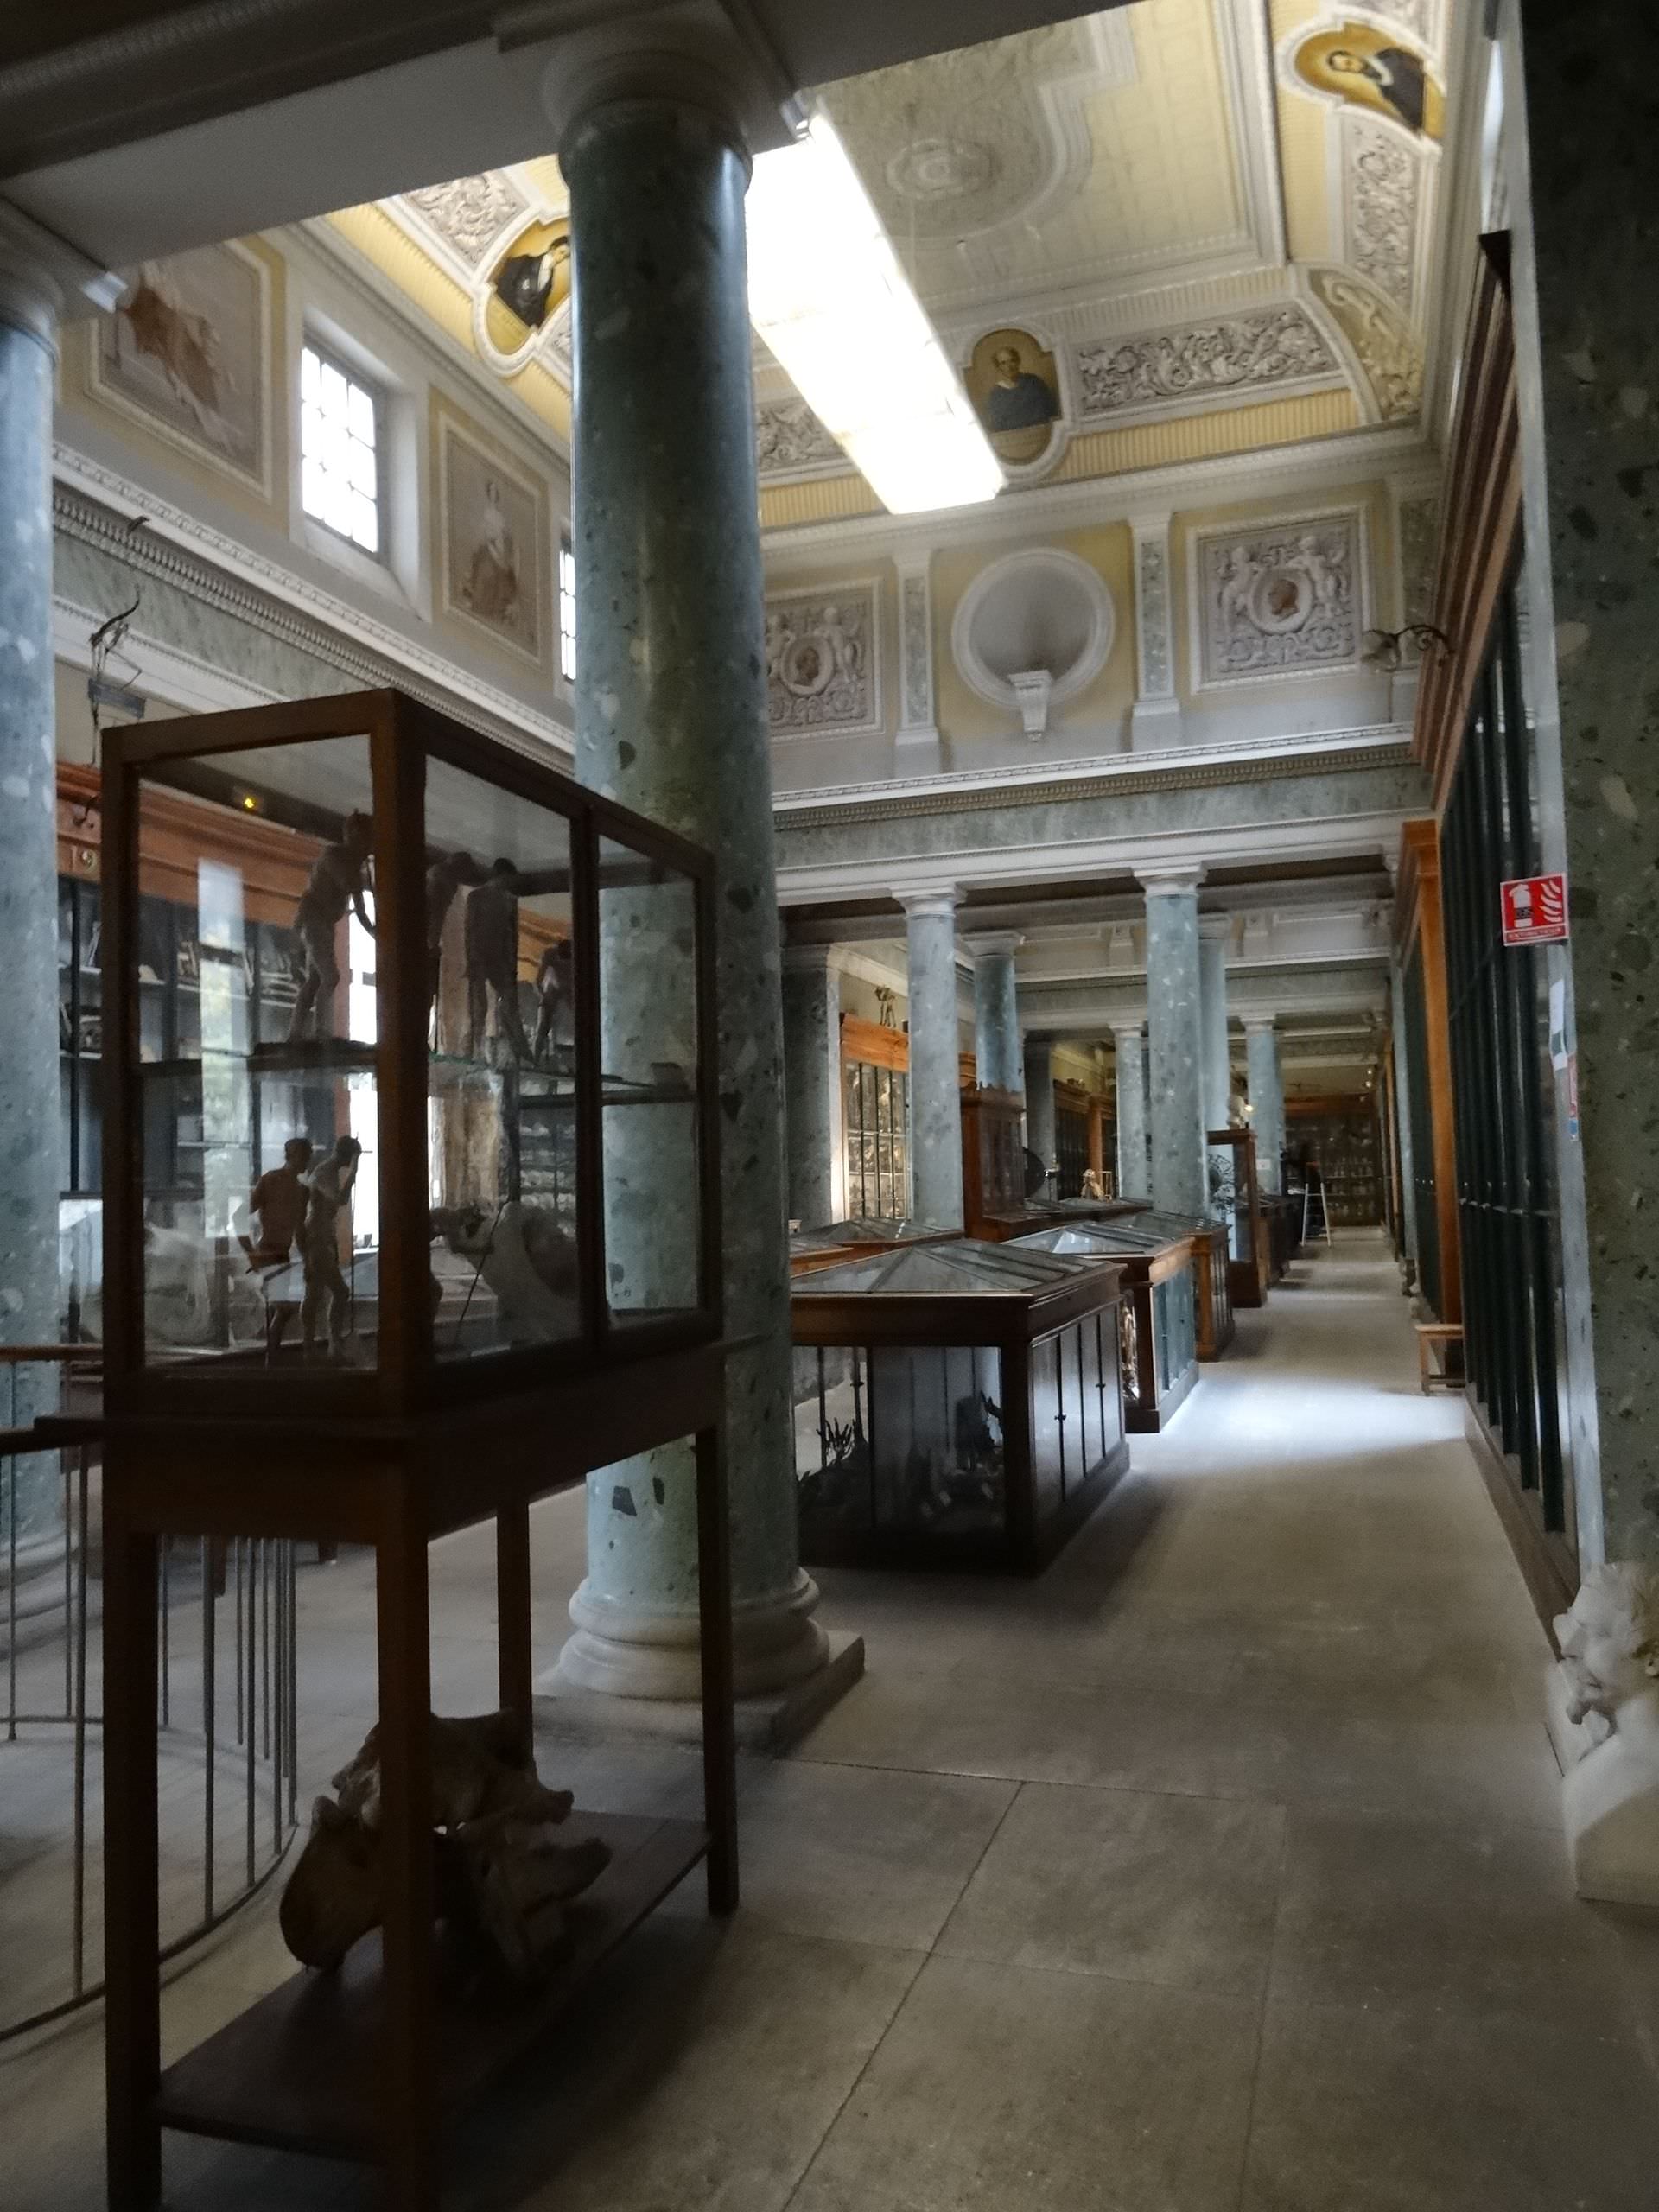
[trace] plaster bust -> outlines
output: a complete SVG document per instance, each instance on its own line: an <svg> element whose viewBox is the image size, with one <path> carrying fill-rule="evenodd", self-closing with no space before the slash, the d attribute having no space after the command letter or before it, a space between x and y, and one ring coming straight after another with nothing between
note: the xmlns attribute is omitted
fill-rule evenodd
<svg viewBox="0 0 1659 2212"><path fill-rule="evenodd" d="M1597 1566L1585 1578L1571 1610L1554 1621L1567 1688L1568 1717L1577 1724L1594 1714L1607 1722L1629 1700L1659 1688L1659 1569L1630 1563ZM1605 1726L1592 1732L1599 1738L1607 1733Z"/></svg>

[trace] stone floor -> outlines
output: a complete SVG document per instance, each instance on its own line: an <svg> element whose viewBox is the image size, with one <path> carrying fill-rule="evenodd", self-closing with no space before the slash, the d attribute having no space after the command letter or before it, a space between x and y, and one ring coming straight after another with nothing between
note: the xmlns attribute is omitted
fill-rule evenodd
<svg viewBox="0 0 1659 2212"><path fill-rule="evenodd" d="M563 2207L602 2212L1653 2212L1659 2201L1659 1923L1580 1905L1569 1894L1538 1680L1546 1647L1463 1437L1458 1402L1419 1396L1408 1313L1380 1241L1356 1234L1298 1269L1163 1437L1135 1440L1134 1472L1048 1574L1033 1584L826 1575L825 1617L866 1636L868 1675L789 1760L745 1765L743 1911L716 1929L688 1891L620 1953L581 2022L527 2061L455 2140L447 2202L461 2212ZM0 2202L17 2212L89 2212L100 2203L97 2027L85 2024L0 2063ZM314 1777L358 1736L372 1691L367 1575L353 1561L303 1577L302 1716ZM374 2201L352 2171L175 2140L168 2149L174 2212L319 2212ZM464 1540L436 1554L438 1700L453 1710L490 1700L491 1577L481 1547ZM258 1907L169 1992L168 2050L184 2047L285 1969L269 1907ZM693 1802L696 1764L680 1751L568 1752L543 1739L543 1771L616 1808ZM580 1511L564 1500L537 1516L540 1656L551 1659L580 1559Z"/></svg>

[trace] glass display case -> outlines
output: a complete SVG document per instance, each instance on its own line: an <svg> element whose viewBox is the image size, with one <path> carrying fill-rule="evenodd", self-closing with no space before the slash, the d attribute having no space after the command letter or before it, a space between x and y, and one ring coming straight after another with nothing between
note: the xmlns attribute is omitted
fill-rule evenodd
<svg viewBox="0 0 1659 2212"><path fill-rule="evenodd" d="M1135 1227L1188 1239L1192 1258L1198 1360L1207 1363L1219 1358L1233 1341L1236 1331L1229 1278L1229 1225L1211 1220L1147 1208L1136 1214Z"/></svg>
<svg viewBox="0 0 1659 2212"><path fill-rule="evenodd" d="M1066 1220L1108 1218L1135 1211L1140 1201L1058 1197L1049 1190L1027 1197L1027 1162L1037 1158L1027 1153L1024 1140L1025 1102L1021 1095L982 1087L963 1091L961 1101L963 1159L964 1219L969 1237L995 1243ZM1033 1180L1041 1174L1041 1162L1037 1160Z"/></svg>
<svg viewBox="0 0 1659 2212"><path fill-rule="evenodd" d="M106 1353L116 1400L242 1408L257 1398L386 1410L718 1332L708 1134L712 1071L708 857L535 763L389 692L118 732L106 760L101 977L105 1116Z"/></svg>
<svg viewBox="0 0 1659 2212"><path fill-rule="evenodd" d="M1261 1306L1266 1302L1271 1271L1268 1225L1258 1182L1254 1132L1230 1128L1207 1133L1213 1210L1228 1231L1230 1299L1233 1308Z"/></svg>
<svg viewBox="0 0 1659 2212"><path fill-rule="evenodd" d="M796 1276L896 1249L958 1240L963 1231L908 1218L860 1216L830 1224L791 1230L790 1240L791 1273Z"/></svg>
<svg viewBox="0 0 1659 2212"><path fill-rule="evenodd" d="M1109 1262L1121 1270L1120 1344L1125 1426L1130 1433L1158 1432L1174 1416L1198 1378L1193 1257L1189 1228L1184 1220L1178 1233L1145 1225L1146 1216L1132 1220L1049 1229L1018 1240L1016 1249Z"/></svg>
<svg viewBox="0 0 1659 2212"><path fill-rule="evenodd" d="M1051 1559L1127 1464L1117 1346L1118 1271L1111 1264L964 1240L912 1248L810 1274L794 1282L795 1429L803 1555L808 1562L979 1567L1034 1573Z"/></svg>

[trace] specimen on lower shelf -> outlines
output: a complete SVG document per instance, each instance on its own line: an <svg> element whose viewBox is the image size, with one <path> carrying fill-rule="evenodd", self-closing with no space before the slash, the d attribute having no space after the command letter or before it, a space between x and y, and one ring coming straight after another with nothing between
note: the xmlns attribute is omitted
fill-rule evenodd
<svg viewBox="0 0 1659 2212"><path fill-rule="evenodd" d="M533 1981L563 1950L566 1931L562 1906L595 1882L610 1859L609 1847L595 1838L564 1846L553 1833L571 1811L572 1796L542 1784L521 1722L511 1711L480 1716L431 1719L431 1819L434 1831L438 1917L461 1933L479 1960L519 1982ZM353 1945L380 1923L382 1910L378 1730L372 1730L353 1761L332 1778L336 1796L315 1800L309 1836L283 1894L279 1917L284 1941L301 1963L327 1972L338 1967Z"/></svg>

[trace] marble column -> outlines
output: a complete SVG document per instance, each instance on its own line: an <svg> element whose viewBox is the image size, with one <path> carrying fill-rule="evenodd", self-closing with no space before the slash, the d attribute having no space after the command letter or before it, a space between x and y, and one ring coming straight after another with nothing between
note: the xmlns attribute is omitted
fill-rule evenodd
<svg viewBox="0 0 1659 2212"><path fill-rule="evenodd" d="M1056 1117L1051 1043L1027 1037L1023 1048L1027 1144L1051 1169L1056 1165Z"/></svg>
<svg viewBox="0 0 1659 2212"><path fill-rule="evenodd" d="M54 1344L60 1336L57 1224L61 1172L58 1058L55 760L51 605L53 556L50 459L59 292L49 276L0 231L0 936L6 950L0 969L0 1343ZM51 1454L0 1461L0 1544L9 1544L15 1512L20 1611L34 1612L36 1592L62 1597L61 1577L48 1579L63 1550L60 1482ZM7 1386L0 1387L0 1421L25 1424L55 1406L55 1376L50 1370L19 1369L15 1408Z"/></svg>
<svg viewBox="0 0 1659 2212"><path fill-rule="evenodd" d="M1208 1182L1202 1071L1201 1002L1198 893L1201 868L1188 865L1141 874L1147 905L1147 1024L1150 1087L1149 1146L1151 1195L1157 1207L1191 1217L1208 1212Z"/></svg>
<svg viewBox="0 0 1659 2212"><path fill-rule="evenodd" d="M899 894L907 916L909 982L910 1124L913 1210L919 1220L958 1229L964 1224L955 918L957 894L953 888Z"/></svg>
<svg viewBox="0 0 1659 2212"><path fill-rule="evenodd" d="M1151 1187L1148 1151L1145 1048L1142 1026L1138 1023L1114 1028L1116 1090L1117 1192L1120 1197L1150 1198Z"/></svg>
<svg viewBox="0 0 1659 2212"><path fill-rule="evenodd" d="M1014 957L1022 938L1015 931L991 931L969 936L963 942L974 964L975 1028L976 1083L980 1087L1020 1094L1024 1088Z"/></svg>
<svg viewBox="0 0 1659 2212"><path fill-rule="evenodd" d="M1286 1116L1278 1036L1272 1016L1261 1016L1246 1019L1247 1071L1256 1152L1258 1182L1263 1192L1278 1193L1282 1188L1281 1165L1286 1135Z"/></svg>
<svg viewBox="0 0 1659 2212"><path fill-rule="evenodd" d="M782 990L789 1214L805 1226L818 1226L846 1217L846 1167L843 1127L844 1093L840 1039L840 973L831 947L790 947L784 951Z"/></svg>
<svg viewBox="0 0 1659 2212"><path fill-rule="evenodd" d="M553 133L569 196L573 245L574 513L581 652L575 698L578 779L709 848L715 854L724 1310L728 1335L750 1342L728 1365L737 1690L744 1695L778 1691L823 1665L829 1640L811 1617L817 1591L798 1565L791 1408L779 966L745 251L744 201L750 167L740 130L709 74L620 44L590 67L549 74L549 97L569 101ZM589 1478L587 1567L554 1685L639 1698L690 1700L698 1695L696 1541L691 1450L679 1443ZM612 893L602 951L607 1065L684 1058L687 995L664 987L683 967L683 914L646 889L630 905ZM635 1114L607 1139L608 1262L625 1281L652 1282L686 1210L684 1165Z"/></svg>
<svg viewBox="0 0 1659 2212"><path fill-rule="evenodd" d="M1231 916L1207 913L1199 917L1200 1005L1203 1039L1203 1094L1206 1131L1227 1127L1232 1089L1226 992L1227 953L1232 930Z"/></svg>
<svg viewBox="0 0 1659 2212"><path fill-rule="evenodd" d="M1560 1340L1566 1370L1563 1447L1576 1513L1579 1561L1659 1560L1659 1427L1650 1417L1659 1296L1651 1229L1659 1192L1659 1089L1652 1077L1653 949L1659 941L1659 874L1653 866L1653 829L1659 817L1659 748L1653 735L1659 691L1659 632L1653 620L1655 509L1659 480L1659 302L1652 268L1653 84L1659 79L1659 14L1603 0L1552 10L1541 0L1502 0L1498 7L1525 537L1523 663L1535 738L1538 865L1569 876L1572 938L1532 955L1540 996L1558 985L1576 1075L1554 1071L1553 1162L1560 1205Z"/></svg>

